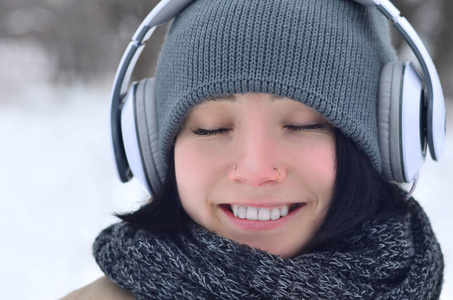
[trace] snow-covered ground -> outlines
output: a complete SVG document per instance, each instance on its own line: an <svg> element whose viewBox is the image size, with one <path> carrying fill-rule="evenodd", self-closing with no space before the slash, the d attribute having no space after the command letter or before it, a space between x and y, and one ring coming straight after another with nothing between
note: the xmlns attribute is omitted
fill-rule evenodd
<svg viewBox="0 0 453 300"><path fill-rule="evenodd" d="M117 181L109 146L108 133L108 92L102 93L81 87L73 89L42 89L29 91L34 103L0 105L0 195L1 201L0 222L1 247L0 262L3 271L0 275L0 299L55 299L73 289L101 275L91 255L91 243L100 229L115 221L110 213L117 211L128 210L139 204L142 197L141 190L135 184L123 185Z"/></svg>
<svg viewBox="0 0 453 300"><path fill-rule="evenodd" d="M0 251L0 299L56 299L102 275L91 254L91 245L99 231L117 220L111 213L131 210L139 206L144 200L145 195L135 182L124 185L117 180L110 151L108 118L109 112L109 84L76 85L71 87L53 86L37 80L46 74L39 72L31 77L28 63L19 63L24 69L0 73L0 88L3 97L0 101L0 225L1 246ZM420 182L415 194L428 213L444 252L446 264L445 277L442 299L453 299L453 220L450 216L453 210L453 135L448 135L443 162L438 164L429 160L422 170ZM449 118L448 133L453 132L453 101L447 105ZM45 59L38 68L42 71L48 65ZM37 62L35 50L33 63Z"/></svg>

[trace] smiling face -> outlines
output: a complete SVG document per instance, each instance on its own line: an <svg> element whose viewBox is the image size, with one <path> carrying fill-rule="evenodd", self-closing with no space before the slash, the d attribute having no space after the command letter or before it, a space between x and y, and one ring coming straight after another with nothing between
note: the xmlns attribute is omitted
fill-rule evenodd
<svg viewBox="0 0 453 300"><path fill-rule="evenodd" d="M323 221L333 194L336 171L334 130L322 116L301 103L285 98L279 98L273 95L248 93L209 100L195 107L188 116L176 140L175 149L175 168L178 191L184 209L195 222L207 229L229 239L284 257L292 257L298 254L310 240Z"/></svg>

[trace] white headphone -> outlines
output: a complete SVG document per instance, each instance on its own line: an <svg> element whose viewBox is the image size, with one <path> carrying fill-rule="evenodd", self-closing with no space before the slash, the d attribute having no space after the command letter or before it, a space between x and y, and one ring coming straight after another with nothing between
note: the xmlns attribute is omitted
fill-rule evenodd
<svg viewBox="0 0 453 300"><path fill-rule="evenodd" d="M427 144L432 158L438 161L442 154L446 131L445 103L440 81L437 72L430 56L418 35L410 24L390 1L386 0L353 0L365 6L375 6L386 17L393 22L394 26L410 46L419 62L423 73L423 79L410 61L391 62L382 69L379 87L378 112L378 132L383 175L389 180L400 182L411 182L418 177L418 173L425 160ZM178 15L192 0L162 0L148 15L137 30L123 55L115 77L111 99L111 123L112 145L118 173L120 180L127 183L134 175L151 195L156 195L165 179L166 167L159 154L156 113L156 106L154 100L154 79L149 79L133 84L129 87L132 72L146 42L157 27Z"/></svg>

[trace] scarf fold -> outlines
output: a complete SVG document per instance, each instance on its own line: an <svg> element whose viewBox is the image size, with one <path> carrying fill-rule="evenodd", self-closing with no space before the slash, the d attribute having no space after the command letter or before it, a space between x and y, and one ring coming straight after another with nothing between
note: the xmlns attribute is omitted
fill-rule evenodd
<svg viewBox="0 0 453 300"><path fill-rule="evenodd" d="M103 271L112 281L129 290L139 299L439 299L443 275L443 259L441 251L426 215L417 202L411 201L411 213L404 217L370 221L348 235L330 249L286 259L231 241L194 224L179 234L172 236L155 236L141 230L137 230L125 223L117 223L102 231L94 243L94 254L97 262Z"/></svg>

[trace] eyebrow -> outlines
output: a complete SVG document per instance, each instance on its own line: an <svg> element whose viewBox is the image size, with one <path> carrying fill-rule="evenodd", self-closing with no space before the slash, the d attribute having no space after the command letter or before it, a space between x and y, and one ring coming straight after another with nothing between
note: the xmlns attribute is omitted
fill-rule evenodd
<svg viewBox="0 0 453 300"><path fill-rule="evenodd" d="M237 100L237 99L235 95L219 95L208 99L208 101L219 101L236 102ZM277 100L281 100L288 99L287 97L271 94L271 99L270 99L272 102Z"/></svg>

